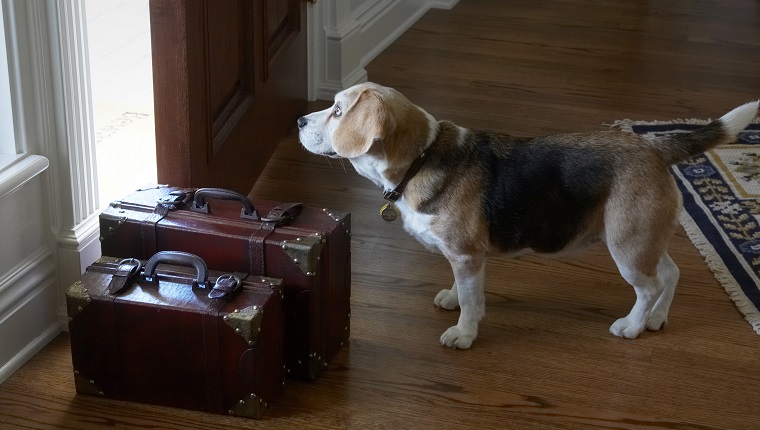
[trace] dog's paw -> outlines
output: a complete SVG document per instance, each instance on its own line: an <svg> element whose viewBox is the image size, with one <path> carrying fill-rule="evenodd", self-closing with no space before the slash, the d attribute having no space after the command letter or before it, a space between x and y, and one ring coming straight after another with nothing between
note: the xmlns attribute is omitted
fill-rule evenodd
<svg viewBox="0 0 760 430"><path fill-rule="evenodd" d="M434 304L439 307L448 310L455 310L459 306L457 294L449 289L443 289L438 293L434 299Z"/></svg>
<svg viewBox="0 0 760 430"><path fill-rule="evenodd" d="M460 349L469 349L478 334L475 332L470 332L460 329L459 326L452 326L443 333L440 339L440 344L451 348Z"/></svg>
<svg viewBox="0 0 760 430"><path fill-rule="evenodd" d="M644 324L639 323L635 323L626 317L618 319L610 328L610 333L616 336L628 339L635 339L643 332L644 328Z"/></svg>
<svg viewBox="0 0 760 430"><path fill-rule="evenodd" d="M651 316L647 320L646 325L646 329L652 331L658 331L667 324L667 313L653 312Z"/></svg>

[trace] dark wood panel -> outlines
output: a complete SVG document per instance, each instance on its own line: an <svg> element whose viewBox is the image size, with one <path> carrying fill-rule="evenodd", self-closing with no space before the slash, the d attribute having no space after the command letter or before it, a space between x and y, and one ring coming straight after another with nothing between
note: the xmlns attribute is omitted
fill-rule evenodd
<svg viewBox="0 0 760 430"><path fill-rule="evenodd" d="M189 187L221 187L247 193L266 164L278 143L294 125L306 102L306 35L301 26L303 3L286 0L261 2L252 0L150 0L156 122L156 137L158 176L160 182ZM279 24L276 29L269 28L270 21Z"/></svg>

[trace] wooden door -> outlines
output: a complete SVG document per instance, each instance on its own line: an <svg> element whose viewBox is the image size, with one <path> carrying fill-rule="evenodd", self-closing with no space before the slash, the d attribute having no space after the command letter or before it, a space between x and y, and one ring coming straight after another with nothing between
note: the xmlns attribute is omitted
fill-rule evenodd
<svg viewBox="0 0 760 430"><path fill-rule="evenodd" d="M154 83L158 180L162 183L186 187L223 187L247 194L279 142L295 124L306 104L306 49L305 8L303 0L150 0L150 12Z"/></svg>

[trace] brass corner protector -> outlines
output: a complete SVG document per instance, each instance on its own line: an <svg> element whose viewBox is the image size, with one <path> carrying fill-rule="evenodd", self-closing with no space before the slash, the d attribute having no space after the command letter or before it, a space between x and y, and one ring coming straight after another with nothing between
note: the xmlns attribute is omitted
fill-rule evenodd
<svg viewBox="0 0 760 430"><path fill-rule="evenodd" d="M246 417L251 418L259 418L261 416L268 405L266 401L262 398L253 393L239 401L228 410L229 415Z"/></svg>
<svg viewBox="0 0 760 430"><path fill-rule="evenodd" d="M323 237L318 234L297 238L294 240L287 240L283 242L282 247L284 251L301 270L308 276L315 276L321 255L322 249Z"/></svg>
<svg viewBox="0 0 760 430"><path fill-rule="evenodd" d="M223 316L223 321L230 327L251 346L255 344L260 328L263 315L263 309L259 306L252 306L242 309L237 309L233 312Z"/></svg>
<svg viewBox="0 0 760 430"><path fill-rule="evenodd" d="M77 281L69 287L66 292L66 298L67 310L69 321L73 320L91 301L88 290L81 281Z"/></svg>
<svg viewBox="0 0 760 430"><path fill-rule="evenodd" d="M102 241L109 236L115 232L119 227L125 223L127 219L126 216L119 214L120 215L115 215L108 212L110 208L105 211L99 215L100 229L100 240ZM115 207L112 202L111 207Z"/></svg>
<svg viewBox="0 0 760 430"><path fill-rule="evenodd" d="M96 385L94 381L83 375L78 371L74 369L74 375L76 392L82 394L94 395L99 396L104 396L104 392Z"/></svg>

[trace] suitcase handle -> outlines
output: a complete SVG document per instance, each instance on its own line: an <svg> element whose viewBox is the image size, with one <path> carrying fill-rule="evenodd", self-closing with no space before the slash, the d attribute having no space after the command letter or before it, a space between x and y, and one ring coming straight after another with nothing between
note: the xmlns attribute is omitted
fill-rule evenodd
<svg viewBox="0 0 760 430"><path fill-rule="evenodd" d="M158 264L162 263L171 264L188 267L194 267L196 271L196 279L193 283L193 287L198 287L205 288L208 277L208 269L206 264L203 259L196 255L184 252L176 251L162 251L153 255L146 263L144 267L143 280L153 283L157 283L156 271Z"/></svg>
<svg viewBox="0 0 760 430"><path fill-rule="evenodd" d="M232 200L237 201L242 204L241 214L241 218L258 221L259 217L250 200L245 196L239 193L230 190L219 188L199 188L195 193L193 204L190 210L203 213L210 213L210 207L206 200L210 198L225 200Z"/></svg>

